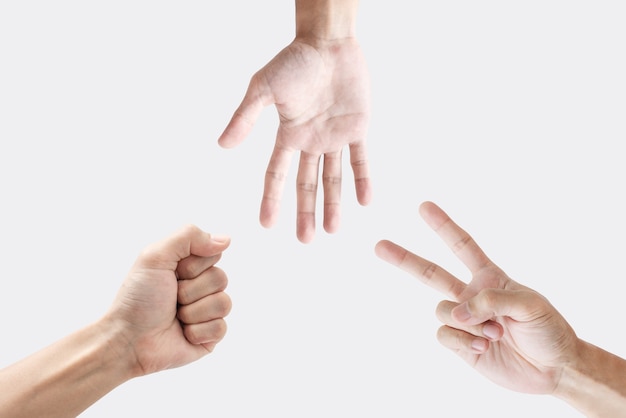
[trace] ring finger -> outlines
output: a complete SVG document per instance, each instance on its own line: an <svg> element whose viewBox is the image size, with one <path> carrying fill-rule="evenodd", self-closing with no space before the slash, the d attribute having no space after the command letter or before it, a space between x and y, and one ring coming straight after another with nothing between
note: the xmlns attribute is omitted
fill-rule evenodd
<svg viewBox="0 0 626 418"><path fill-rule="evenodd" d="M494 341L499 339L502 336L503 332L502 326L492 319L476 325L463 325L453 320L451 312L459 304L451 301L444 300L439 303L436 309L436 315L438 319L448 327L458 330L476 337L483 338Z"/></svg>

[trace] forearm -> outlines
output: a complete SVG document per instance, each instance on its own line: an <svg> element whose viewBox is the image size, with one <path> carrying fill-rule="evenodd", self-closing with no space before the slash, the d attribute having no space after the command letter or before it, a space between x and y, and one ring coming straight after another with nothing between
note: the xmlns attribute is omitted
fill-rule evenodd
<svg viewBox="0 0 626 418"><path fill-rule="evenodd" d="M358 0L296 0L296 37L301 38L325 40L330 40L347 38L355 36L356 20L358 8Z"/></svg>
<svg viewBox="0 0 626 418"><path fill-rule="evenodd" d="M578 349L578 359L566 367L560 380L556 395L589 417L608 417L613 418L626 417L626 360L584 341L580 341Z"/></svg>
<svg viewBox="0 0 626 418"><path fill-rule="evenodd" d="M114 327L98 322L70 335L50 346L0 371L0 417L18 418L23 417L75 417L117 386L133 377L132 367L125 352L128 348L118 338Z"/></svg>

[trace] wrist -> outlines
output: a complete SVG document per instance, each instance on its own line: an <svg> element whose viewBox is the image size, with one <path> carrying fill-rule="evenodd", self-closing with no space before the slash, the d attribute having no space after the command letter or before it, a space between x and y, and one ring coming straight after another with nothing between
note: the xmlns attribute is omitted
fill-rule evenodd
<svg viewBox="0 0 626 418"><path fill-rule="evenodd" d="M358 0L296 0L296 37L301 38L328 41L355 37L356 18L358 6Z"/></svg>
<svg viewBox="0 0 626 418"><path fill-rule="evenodd" d="M118 381L126 381L144 374L138 361L133 343L133 338L130 337L123 321L106 316L93 325L101 337L103 367L110 367L110 370L118 376Z"/></svg>
<svg viewBox="0 0 626 418"><path fill-rule="evenodd" d="M617 416L616 413L622 413L626 408L626 360L612 354L594 345L579 339L576 344L576 357L567 362L564 368L554 395L563 400L589 417Z"/></svg>

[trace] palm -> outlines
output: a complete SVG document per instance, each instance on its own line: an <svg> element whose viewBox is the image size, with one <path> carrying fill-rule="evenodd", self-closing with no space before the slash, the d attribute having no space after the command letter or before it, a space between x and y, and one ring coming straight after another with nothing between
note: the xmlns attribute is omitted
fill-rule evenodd
<svg viewBox="0 0 626 418"><path fill-rule="evenodd" d="M277 138L277 145L286 149L303 151L316 156L331 152L341 151L344 146L364 139L369 119L369 103L368 76L365 71L365 65L358 65L363 59L357 46L352 44L340 46L338 50L319 50L307 44L295 41L280 53L256 75L260 91L267 89L279 114L280 122Z"/></svg>
<svg viewBox="0 0 626 418"><path fill-rule="evenodd" d="M559 354L558 350L551 351L544 342L547 338L553 339L554 335L548 335L548 330L534 322L521 321L507 317L496 317L491 320L500 324L504 331L503 337L496 341L492 341L488 350L482 354L475 354L461 350L457 352L464 360L487 378L504 387L521 392L530 393L548 393L554 389L556 382L554 375L557 358ZM521 291L522 286L508 282L509 289L519 286Z"/></svg>
<svg viewBox="0 0 626 418"><path fill-rule="evenodd" d="M504 387L521 392L530 393L549 393L555 388L554 369L547 366L540 360L535 360L527 350L532 338L530 333L520 330L518 325L512 324L510 320L498 321L505 328L504 335L499 341L491 342L489 350L485 353L480 355L463 352L457 353L478 371L486 377Z"/></svg>

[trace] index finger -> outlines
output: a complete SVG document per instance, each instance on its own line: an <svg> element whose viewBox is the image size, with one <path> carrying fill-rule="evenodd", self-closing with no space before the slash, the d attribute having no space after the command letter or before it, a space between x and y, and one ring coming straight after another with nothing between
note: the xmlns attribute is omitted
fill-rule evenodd
<svg viewBox="0 0 626 418"><path fill-rule="evenodd" d="M208 257L204 257L193 255L188 256L179 262L176 271L178 279L191 279L196 277L206 270L213 266L221 259L222 253Z"/></svg>
<svg viewBox="0 0 626 418"><path fill-rule="evenodd" d="M264 188L259 218L261 223L264 227L271 227L276 223L280 207L280 203L286 180L288 171L291 161L293 150L280 146L276 144L269 161L265 175Z"/></svg>
<svg viewBox="0 0 626 418"><path fill-rule="evenodd" d="M449 298L456 300L466 287L465 283L461 281L441 267L423 258L388 240L380 240L375 247L375 252L378 257L400 268L414 276L432 288L444 294Z"/></svg>

